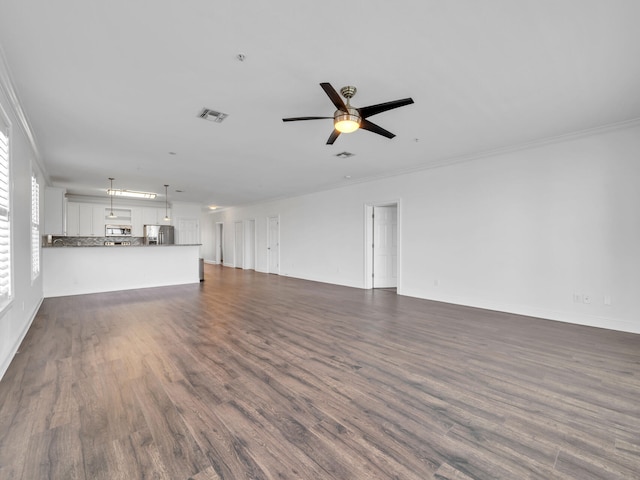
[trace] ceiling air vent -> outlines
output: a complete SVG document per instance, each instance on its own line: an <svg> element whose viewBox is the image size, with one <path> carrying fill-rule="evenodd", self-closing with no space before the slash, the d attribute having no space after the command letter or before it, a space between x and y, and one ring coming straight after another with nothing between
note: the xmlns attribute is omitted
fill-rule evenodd
<svg viewBox="0 0 640 480"><path fill-rule="evenodd" d="M355 154L345 151L342 152L335 155L335 156L339 158L344 159L354 156Z"/></svg>
<svg viewBox="0 0 640 480"><path fill-rule="evenodd" d="M198 116L203 119L218 123L220 123L229 115L224 113L218 112L204 107Z"/></svg>

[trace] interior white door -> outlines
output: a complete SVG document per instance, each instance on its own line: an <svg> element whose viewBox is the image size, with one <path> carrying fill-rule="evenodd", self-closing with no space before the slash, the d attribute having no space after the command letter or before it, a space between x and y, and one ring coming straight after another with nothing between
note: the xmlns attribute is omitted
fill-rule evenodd
<svg viewBox="0 0 640 480"><path fill-rule="evenodd" d="M234 266L237 268L243 268L243 252L244 234L243 222L235 222L235 237L234 260Z"/></svg>
<svg viewBox="0 0 640 480"><path fill-rule="evenodd" d="M224 260L223 251L223 223L216 223L215 246L215 263L222 264Z"/></svg>
<svg viewBox="0 0 640 480"><path fill-rule="evenodd" d="M373 208L373 235L374 239L373 246L373 288L392 288L397 287L397 205L390 206L377 206Z"/></svg>
<svg viewBox="0 0 640 480"><path fill-rule="evenodd" d="M248 269L255 270L255 220L253 219L247 221L245 225L244 240L245 240L244 249L244 269Z"/></svg>
<svg viewBox="0 0 640 480"><path fill-rule="evenodd" d="M280 231L279 218L278 216L268 217L268 273L279 274L279 235Z"/></svg>

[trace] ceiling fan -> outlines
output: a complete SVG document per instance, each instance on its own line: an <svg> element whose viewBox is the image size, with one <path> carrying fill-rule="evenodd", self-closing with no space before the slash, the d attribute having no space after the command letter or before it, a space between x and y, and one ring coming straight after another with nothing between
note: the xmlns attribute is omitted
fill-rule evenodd
<svg viewBox="0 0 640 480"><path fill-rule="evenodd" d="M340 93L346 100L346 105L340 96L330 83L319 83L337 109L332 117L310 116L303 117L283 118L284 122L294 121L324 119L334 119L334 129L326 143L332 145L341 133L350 133L360 128L386 137L390 139L396 136L394 134L371 122L367 118L376 114L396 108L414 103L413 98L407 98L359 108L351 107L350 100L355 94L357 90L355 86L345 86L340 89Z"/></svg>

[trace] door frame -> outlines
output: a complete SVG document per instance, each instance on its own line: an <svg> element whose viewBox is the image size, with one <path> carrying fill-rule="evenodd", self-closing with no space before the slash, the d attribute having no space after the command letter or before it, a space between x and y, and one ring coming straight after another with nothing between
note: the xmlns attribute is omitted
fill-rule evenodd
<svg viewBox="0 0 640 480"><path fill-rule="evenodd" d="M373 289L373 268L374 262L373 247L374 237L373 230L374 226L373 221L373 213L374 207L396 206L397 210L397 287L396 292L401 295L401 283L402 278L401 271L402 263L401 258L402 248L402 203L400 198L391 200L370 202L364 205L364 289Z"/></svg>

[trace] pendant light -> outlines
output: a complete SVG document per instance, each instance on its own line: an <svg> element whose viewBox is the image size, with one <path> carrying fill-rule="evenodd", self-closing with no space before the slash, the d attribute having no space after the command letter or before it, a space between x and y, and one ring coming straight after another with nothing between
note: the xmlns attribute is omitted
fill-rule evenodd
<svg viewBox="0 0 640 480"><path fill-rule="evenodd" d="M114 178L113 177L109 177L110 183L110 188L108 192L109 193L110 201L110 213L107 217L111 219L116 218L116 216L113 211L113 194L112 196L113 188L113 182Z"/></svg>
<svg viewBox="0 0 640 480"><path fill-rule="evenodd" d="M165 214L164 221L168 222L170 219L168 215L168 184L166 184L164 185L165 189Z"/></svg>

